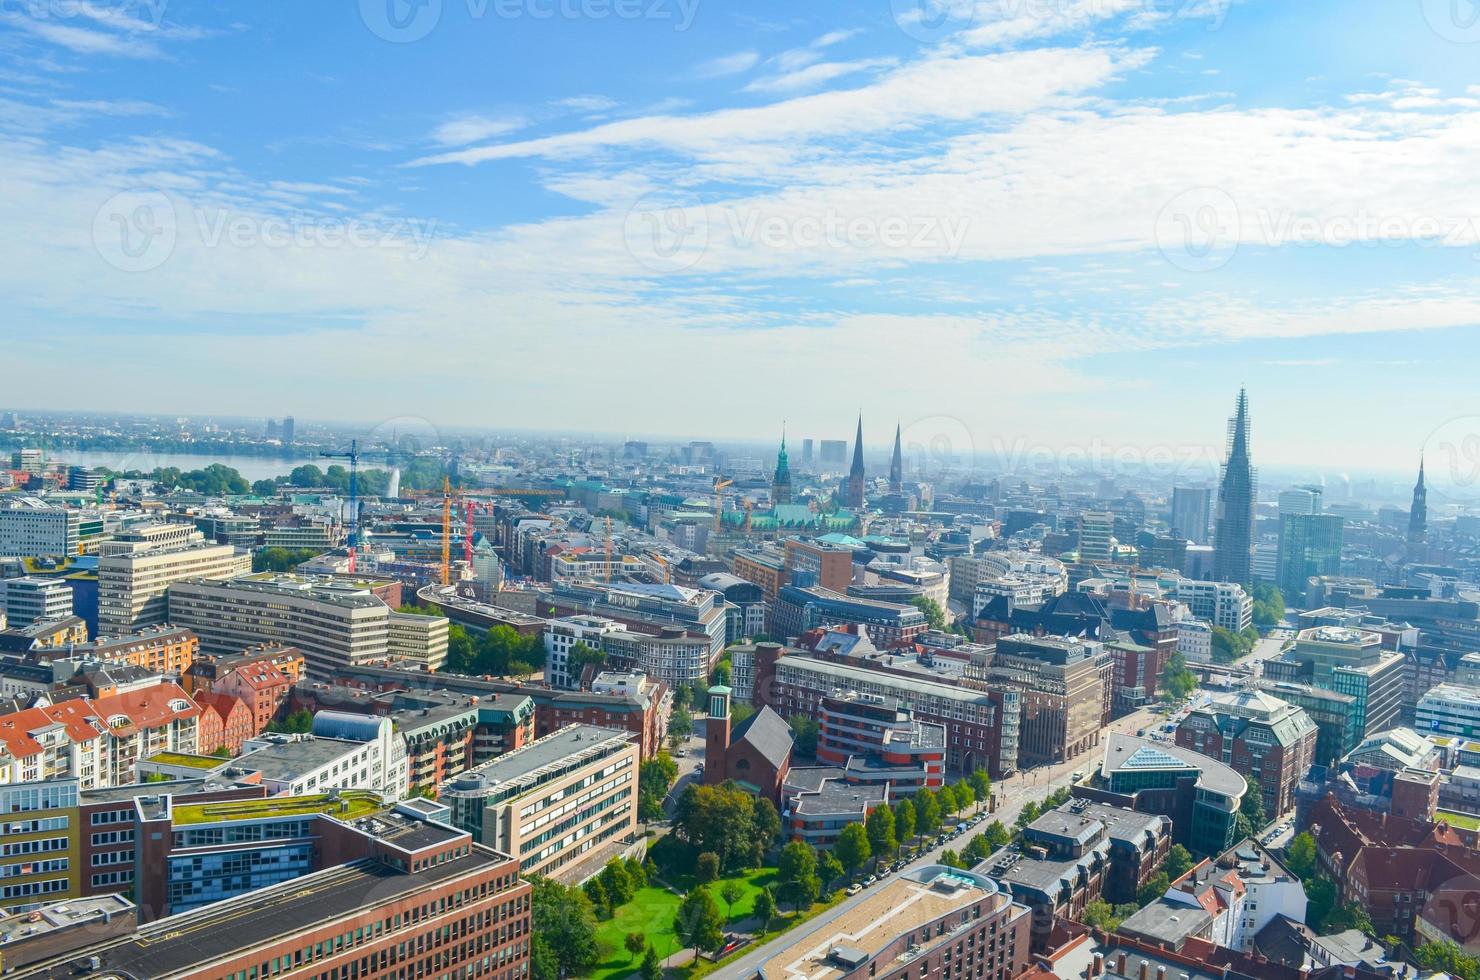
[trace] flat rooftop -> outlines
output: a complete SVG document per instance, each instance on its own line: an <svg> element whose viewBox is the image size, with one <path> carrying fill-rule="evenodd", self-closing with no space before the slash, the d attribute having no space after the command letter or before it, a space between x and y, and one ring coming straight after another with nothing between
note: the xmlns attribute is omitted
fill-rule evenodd
<svg viewBox="0 0 1480 980"><path fill-rule="evenodd" d="M230 760L225 758L172 752L161 752L142 760L150 763L188 768L207 771L230 764Z"/></svg>
<svg viewBox="0 0 1480 980"><path fill-rule="evenodd" d="M36 910L37 919L33 922L29 913L0 914L0 944L32 939L42 934L94 921L102 921L109 917L136 912L134 905L122 896L110 894L55 902Z"/></svg>
<svg viewBox="0 0 1480 980"><path fill-rule="evenodd" d="M180 825L324 814L349 822L386 809L386 805L377 794L365 791L345 791L333 796L327 793L308 796L276 797L195 804L175 805L172 809L172 823Z"/></svg>
<svg viewBox="0 0 1480 980"><path fill-rule="evenodd" d="M232 761L231 768L258 771L265 780L286 782L319 770L341 758L363 748L365 743L353 741L320 737L310 737L271 745L247 753Z"/></svg>
<svg viewBox="0 0 1480 980"><path fill-rule="evenodd" d="M897 938L951 913L964 911L985 898L996 895L1003 904L1010 900L992 881L984 876L936 865L907 872L872 888L865 900L822 925L802 929L802 934L771 954L759 972L769 980L828 980L852 971L832 958L832 951L841 948L873 957ZM955 929L947 928L946 934L933 938L938 942L950 941ZM879 973L886 974L896 967L896 962L881 963Z"/></svg>
<svg viewBox="0 0 1480 980"><path fill-rule="evenodd" d="M568 770L572 765L584 765L588 760L608 753L614 744L629 744L634 737L627 731L588 725L569 725L532 743L499 756L458 776L444 786L444 793L453 794L490 791L509 784L513 787L533 787Z"/></svg>
<svg viewBox="0 0 1480 980"><path fill-rule="evenodd" d="M124 980L160 980L208 973L207 966L229 956L345 918L363 909L378 908L433 885L506 862L508 858L476 845L470 854L407 875L378 862L362 861L303 876L229 900L151 922L128 938L72 952L19 974L32 980L59 980L75 976L74 962L81 956L96 955L102 960L97 976L114 976Z"/></svg>

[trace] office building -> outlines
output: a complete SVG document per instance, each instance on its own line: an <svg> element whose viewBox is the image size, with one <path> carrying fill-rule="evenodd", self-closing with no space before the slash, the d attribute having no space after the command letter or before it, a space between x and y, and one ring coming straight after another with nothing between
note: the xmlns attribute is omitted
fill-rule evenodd
<svg viewBox="0 0 1480 980"><path fill-rule="evenodd" d="M709 660L704 675L720 657L726 644L727 616L723 597L719 593L666 584L614 583L552 583L550 589L537 592L536 607L540 614L551 618L584 615L615 620L634 632L659 634L666 628L682 630L706 646Z"/></svg>
<svg viewBox="0 0 1480 980"><path fill-rule="evenodd" d="M341 534L335 526L325 523L269 527L263 530L264 547L279 548L296 551L303 550L318 552L328 551L340 545Z"/></svg>
<svg viewBox="0 0 1480 980"><path fill-rule="evenodd" d="M985 678L989 685L1017 691L1020 699L1019 750L1018 765L1023 768L1068 760L1099 745L1101 731L1105 724L1106 678L1102 676L1100 644L1017 634L1000 639Z"/></svg>
<svg viewBox="0 0 1480 980"><path fill-rule="evenodd" d="M1253 624L1253 600L1240 584L1229 582L1200 581L1185 578L1177 581L1174 596L1180 602L1186 604L1194 617L1232 632L1241 632Z"/></svg>
<svg viewBox="0 0 1480 980"><path fill-rule="evenodd" d="M1286 681L1264 681L1259 684L1259 689L1304 710L1317 728L1317 737L1312 761L1312 765L1333 766L1363 740L1363 713L1356 697L1309 684Z"/></svg>
<svg viewBox="0 0 1480 980"><path fill-rule="evenodd" d="M726 634L731 645L727 652L740 640L766 633L771 607L760 585L725 572L714 572L703 576L698 581L699 588L719 593L725 598L727 622Z"/></svg>
<svg viewBox="0 0 1480 980"><path fill-rule="evenodd" d="M1449 684L1442 684L1431 689L1419 699L1416 714L1417 727L1420 732L1457 736L1468 738L1480 736L1480 688Z"/></svg>
<svg viewBox="0 0 1480 980"><path fill-rule="evenodd" d="M1334 576L1340 574L1344 519L1338 514L1302 513L1282 513L1278 553L1277 583L1286 600L1292 604L1304 604L1307 580L1313 577Z"/></svg>
<svg viewBox="0 0 1480 980"><path fill-rule="evenodd" d="M1282 522L1285 516L1304 516L1321 514L1323 510L1321 489L1317 487L1295 487L1281 491L1277 498L1279 516Z"/></svg>
<svg viewBox="0 0 1480 980"><path fill-rule="evenodd" d="M1081 514L1080 519L1078 553L1081 562L1108 562L1112 560L1114 543L1114 515L1108 512L1094 511Z"/></svg>
<svg viewBox="0 0 1480 980"><path fill-rule="evenodd" d="M583 869L595 870L637 838L638 746L629 733L574 724L463 773L444 786L439 799L451 808L451 824L469 832L475 841L516 858L521 875L543 875L569 881L584 881Z"/></svg>
<svg viewBox="0 0 1480 980"><path fill-rule="evenodd" d="M233 893L231 900L201 904L146 924L128 936L93 941L27 967L22 976L42 980L75 976L78 963L89 964L98 976L233 980L300 973L317 977L380 976L524 976L528 971L530 889L509 857L471 843L469 837L408 805L344 818L316 815L327 851L312 870L263 887ZM153 805L142 822L157 839L162 862L175 837L169 808ZM203 879L233 885L231 871L254 849L238 843L224 851L211 846L206 853L228 873ZM215 839L251 825L229 820L218 827L198 826L187 817L188 834ZM259 829L281 833L294 827L267 822ZM189 864L197 859L182 855L168 859ZM262 801L261 809L271 810L275 801Z"/></svg>
<svg viewBox="0 0 1480 980"><path fill-rule="evenodd" d="M1241 802L1248 789L1244 776L1230 765L1185 747L1135 736L1108 733L1100 770L1090 782L1073 788L1076 796L1167 817L1171 821L1173 838L1196 854L1217 855L1232 846L1238 839L1238 815Z"/></svg>
<svg viewBox="0 0 1480 980"><path fill-rule="evenodd" d="M66 558L80 554L80 539L81 515L79 511L52 504L35 497L23 497L0 505L0 557L57 557Z"/></svg>
<svg viewBox="0 0 1480 980"><path fill-rule="evenodd" d="M1035 952L1046 950L1050 932L1057 917L1078 920L1087 904L1102 899L1112 904L1135 902L1137 889L1149 881L1171 845L1171 822L1167 817L1075 799L1039 817L1022 830L1021 851L1007 847L989 856L974 869L1008 887L1015 901L1033 910L1032 945Z"/></svg>
<svg viewBox="0 0 1480 980"><path fill-rule="evenodd" d="M70 585L62 579L31 576L0 580L0 611L11 628L24 628L40 621L62 619L73 615L73 593Z"/></svg>
<svg viewBox="0 0 1480 980"><path fill-rule="evenodd" d="M3 815L3 838L0 842L0 907L10 912L23 912L53 900L79 895L78 877L80 868L77 820L79 782L77 778L63 775L46 781L13 782L0 786L0 811Z"/></svg>
<svg viewBox="0 0 1480 980"><path fill-rule="evenodd" d="M1404 658L1401 654L1383 648L1380 634L1350 627L1322 626L1299 631L1292 649L1279 657L1266 660L1261 668L1267 681L1307 685L1352 697L1357 729L1341 747L1337 757L1350 751L1363 738L1397 726L1401 720L1405 682ZM1318 757L1315 764L1330 764L1328 759ZM1322 720L1312 711L1312 718L1319 726ZM1273 691L1277 697L1288 700L1283 693ZM1318 738L1318 756L1323 746ZM1331 749L1329 738L1323 748Z"/></svg>
<svg viewBox="0 0 1480 980"><path fill-rule="evenodd" d="M1212 489L1204 487L1173 487L1170 520L1171 530L1195 545L1211 544L1209 531L1212 506Z"/></svg>
<svg viewBox="0 0 1480 980"><path fill-rule="evenodd" d="M137 632L141 629L170 621L167 593L172 584L189 579L222 580L251 572L251 555L230 545L208 544L191 525L158 525L128 533L107 544L98 560L98 620L100 633L116 636Z"/></svg>
<svg viewBox="0 0 1480 980"><path fill-rule="evenodd" d="M853 550L842 545L798 538L788 538L783 543L784 582L790 585L819 587L845 594L853 581Z"/></svg>
<svg viewBox="0 0 1480 980"><path fill-rule="evenodd" d="M823 699L816 754L818 764L840 767L850 785L887 784L891 800L910 796L922 788L939 789L945 782L946 726L917 721L910 707L897 698L842 692Z"/></svg>
<svg viewBox="0 0 1480 980"><path fill-rule="evenodd" d="M886 879L868 893L864 900L838 917L825 917L826 925L803 927L792 934L752 973L766 980L803 976L816 980L947 980L968 977L978 980L1012 980L1030 967L1030 912L985 874L928 864ZM717 976L730 980L723 968Z"/></svg>
<svg viewBox="0 0 1480 980"><path fill-rule="evenodd" d="M847 462L847 440L821 440L819 448L819 463L825 469L829 467L840 467Z"/></svg>
<svg viewBox="0 0 1480 980"><path fill-rule="evenodd" d="M199 578L171 583L168 592L170 619L176 624L189 628L199 636L203 653L234 654L259 644L294 645L304 654L309 674L320 677L332 676L336 669L387 659L390 609L378 596L352 583L265 573L220 581Z"/></svg>
<svg viewBox="0 0 1480 980"><path fill-rule="evenodd" d="M445 663L447 657L450 622L444 617L403 613L392 610L387 620L387 655L391 660L408 662L424 666L429 671L439 671Z"/></svg>
<svg viewBox="0 0 1480 980"><path fill-rule="evenodd" d="M1303 709L1263 692L1247 691L1213 695L1208 702L1192 710L1176 729L1176 744L1217 759L1249 777L1262 791L1265 811L1272 819L1294 808L1296 787L1314 762L1318 728Z"/></svg>
<svg viewBox="0 0 1480 980"><path fill-rule="evenodd" d="M1257 498L1257 478L1250 461L1248 404L1246 394L1241 388L1234 417L1229 422L1228 452L1221 472L1215 523L1214 552L1214 580L1222 582L1232 582L1249 587L1253 580L1255 506Z"/></svg>
<svg viewBox="0 0 1480 980"><path fill-rule="evenodd" d="M292 445L295 441L295 419L291 416L285 416L282 421L281 426L281 437L284 445Z"/></svg>
<svg viewBox="0 0 1480 980"><path fill-rule="evenodd" d="M321 712L315 716L314 734L262 734L243 743L241 755L230 763L235 770L250 775L273 795L299 795L344 790L366 790L392 800L405 796L411 783L405 741L396 735L391 719L334 712Z"/></svg>
<svg viewBox="0 0 1480 980"><path fill-rule="evenodd" d="M800 587L788 585L780 590L774 616L774 629L778 636L790 638L818 628L855 624L865 629L873 643L881 647L903 646L908 644L928 630L928 623L923 613L912 605L853 597L820 587Z"/></svg>
<svg viewBox="0 0 1480 980"><path fill-rule="evenodd" d="M44 458L43 451L38 448L20 448L11 453L11 469L20 472L33 475L41 475L44 471Z"/></svg>

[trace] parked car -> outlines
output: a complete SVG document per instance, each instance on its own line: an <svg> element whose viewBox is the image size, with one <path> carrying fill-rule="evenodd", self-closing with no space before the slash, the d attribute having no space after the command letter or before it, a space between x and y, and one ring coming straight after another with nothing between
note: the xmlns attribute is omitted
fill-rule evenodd
<svg viewBox="0 0 1480 980"><path fill-rule="evenodd" d="M846 890L846 894L849 896L853 896L862 891L862 885L856 883L849 886Z"/></svg>

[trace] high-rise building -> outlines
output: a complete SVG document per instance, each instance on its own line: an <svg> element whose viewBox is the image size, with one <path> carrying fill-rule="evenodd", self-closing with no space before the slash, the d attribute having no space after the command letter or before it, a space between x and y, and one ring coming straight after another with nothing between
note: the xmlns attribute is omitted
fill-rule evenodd
<svg viewBox="0 0 1480 980"><path fill-rule="evenodd" d="M30 474L41 474L44 469L44 459L42 450L37 448L24 448L13 451L11 459L11 469Z"/></svg>
<svg viewBox="0 0 1480 980"><path fill-rule="evenodd" d="M1288 514L1305 515L1322 513L1322 494L1319 488L1309 487L1294 487L1282 491L1278 497L1279 514L1281 518Z"/></svg>
<svg viewBox="0 0 1480 980"><path fill-rule="evenodd" d="M803 466L810 469L814 462L814 440L811 438L804 438L803 443Z"/></svg>
<svg viewBox="0 0 1480 980"><path fill-rule="evenodd" d="M889 482L890 493L899 494L902 490L902 460L901 429L897 423L893 453L891 459Z"/></svg>
<svg viewBox="0 0 1480 980"><path fill-rule="evenodd" d="M1329 729L1318 736L1315 764L1329 765L1367 736L1392 728L1399 723L1404 695L1404 656L1383 648L1380 634L1348 627L1322 626L1301 630L1293 648L1282 656L1264 661L1263 676L1276 686L1268 688L1279 698L1306 708L1317 725ZM1349 697L1349 716L1338 731L1335 725L1323 724L1322 709L1285 690L1285 684L1309 686Z"/></svg>
<svg viewBox="0 0 1480 980"><path fill-rule="evenodd" d="M1334 576L1340 574L1344 519L1338 514L1302 513L1282 513L1279 547L1277 583L1286 600L1294 604L1303 604L1307 579L1313 576Z"/></svg>
<svg viewBox="0 0 1480 980"><path fill-rule="evenodd" d="M865 468L863 456L862 423L860 414L858 422L850 471L846 484L845 503L850 507L857 509L863 507L866 485Z"/></svg>
<svg viewBox="0 0 1480 980"><path fill-rule="evenodd" d="M0 557L41 557L48 556L69 557L79 554L81 515L79 511L51 504L35 497L23 497L7 506L0 506Z"/></svg>
<svg viewBox="0 0 1480 980"><path fill-rule="evenodd" d="M843 465L847 460L847 440L822 440L820 444L820 464L824 467Z"/></svg>
<svg viewBox="0 0 1480 980"><path fill-rule="evenodd" d="M188 579L226 579L251 572L251 555L230 545L208 544L193 526L161 524L139 530L107 544L98 560L98 632L114 636L134 633L144 628L170 621L166 590L173 584Z"/></svg>
<svg viewBox="0 0 1480 980"><path fill-rule="evenodd" d="M778 454L772 482L772 498L773 504L789 504L792 500L792 486L785 441L785 435L784 430Z"/></svg>
<svg viewBox="0 0 1480 980"><path fill-rule="evenodd" d="M1079 545L1079 557L1081 562L1108 562L1112 559L1114 515L1109 512L1086 512L1080 516Z"/></svg>
<svg viewBox="0 0 1480 980"><path fill-rule="evenodd" d="M281 434L282 442L286 445L290 445L294 443L295 439L295 419L291 416L285 416L282 421L281 426Z"/></svg>
<svg viewBox="0 0 1480 980"><path fill-rule="evenodd" d="M61 579L31 576L0 580L0 609L12 628L23 628L44 620L62 619L73 615L73 593L69 584Z"/></svg>
<svg viewBox="0 0 1480 980"><path fill-rule="evenodd" d="M1407 548L1409 561L1422 562L1427 558L1427 527L1426 488L1423 462L1421 458L1419 474L1413 490L1412 501L1409 515L1407 535Z"/></svg>
<svg viewBox="0 0 1480 980"><path fill-rule="evenodd" d="M1227 457L1223 467L1219 489L1215 529L1214 578L1218 581L1233 582L1247 586L1252 584L1253 574L1256 474L1250 462L1248 405L1246 392L1241 388L1234 416L1230 419Z"/></svg>

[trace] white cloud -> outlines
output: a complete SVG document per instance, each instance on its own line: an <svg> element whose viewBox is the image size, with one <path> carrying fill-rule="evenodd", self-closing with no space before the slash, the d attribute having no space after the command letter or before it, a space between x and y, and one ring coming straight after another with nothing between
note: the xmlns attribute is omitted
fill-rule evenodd
<svg viewBox="0 0 1480 980"><path fill-rule="evenodd" d="M492 117L474 114L469 114L447 120L436 127L430 136L433 141L443 145L460 146L478 142L518 131L525 125L523 118L515 116Z"/></svg>
<svg viewBox="0 0 1480 980"><path fill-rule="evenodd" d="M715 58L702 63L695 67L693 74L699 79L712 79L742 73L751 69L759 63L760 57L756 51L747 50Z"/></svg>
<svg viewBox="0 0 1480 980"><path fill-rule="evenodd" d="M754 80L745 87L745 91L764 92L790 92L813 87L835 79L859 72L894 66L895 62L892 58L866 59L849 62L825 62L816 64L788 73Z"/></svg>

